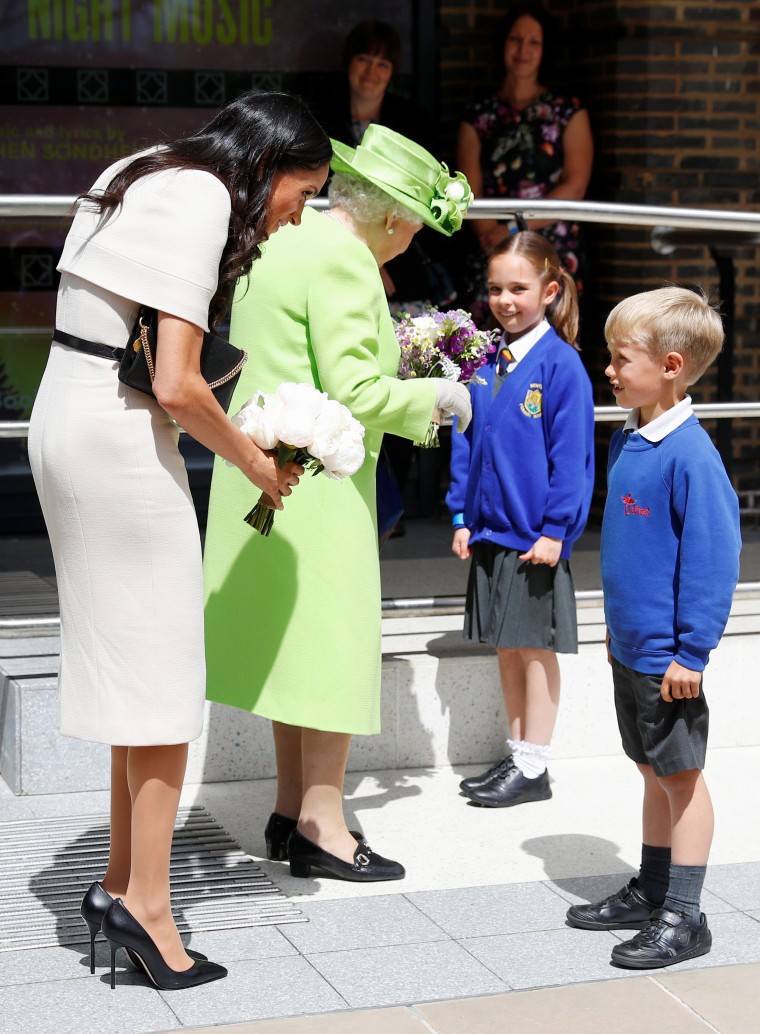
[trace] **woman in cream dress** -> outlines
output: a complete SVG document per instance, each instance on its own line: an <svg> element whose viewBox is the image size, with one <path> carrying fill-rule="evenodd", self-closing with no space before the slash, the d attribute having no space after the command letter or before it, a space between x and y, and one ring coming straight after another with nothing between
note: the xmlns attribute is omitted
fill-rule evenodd
<svg viewBox="0 0 760 1034"><path fill-rule="evenodd" d="M187 757L187 743L201 733L205 692L201 551L197 524L178 442L178 425L231 462L280 507L302 469L292 464L281 470L228 420L199 371L202 334L226 313L237 277L259 256L259 245L285 223L298 224L306 199L321 190L331 151L327 137L304 106L288 95L250 93L222 109L199 134L120 161L105 171L79 203L62 255L54 341L32 415L29 440L30 459L55 558L61 609L61 728L65 734L112 745L111 840L107 874L86 894L81 911L94 937L101 924L112 946L131 949L155 984L164 987L187 987L226 975L222 967L186 954L170 910L169 865L172 834ZM124 347L141 304L159 310L159 347L153 398L120 384L111 349Z"/></svg>

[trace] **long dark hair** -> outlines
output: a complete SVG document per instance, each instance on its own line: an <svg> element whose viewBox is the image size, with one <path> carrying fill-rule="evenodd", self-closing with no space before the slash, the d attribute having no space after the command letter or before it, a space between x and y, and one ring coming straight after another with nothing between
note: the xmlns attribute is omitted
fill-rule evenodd
<svg viewBox="0 0 760 1034"><path fill-rule="evenodd" d="M137 180L153 173L170 169L195 169L211 172L224 183L231 196L231 213L228 239L221 257L217 290L210 303L209 322L213 326L228 312L237 280L249 272L253 261L261 255L260 245L266 240L266 209L275 173L318 168L330 161L332 150L328 136L302 101L289 93L249 91L222 108L207 125L192 136L177 140L133 160L112 179L105 191L81 194L78 199L91 203L102 213L120 206L128 188Z"/></svg>

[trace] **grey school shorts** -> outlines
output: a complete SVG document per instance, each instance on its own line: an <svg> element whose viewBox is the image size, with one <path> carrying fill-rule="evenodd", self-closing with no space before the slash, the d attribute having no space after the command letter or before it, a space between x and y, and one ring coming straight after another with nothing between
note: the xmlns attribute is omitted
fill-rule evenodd
<svg viewBox="0 0 760 1034"><path fill-rule="evenodd" d="M680 772L704 768L709 726L709 711L702 687L697 698L665 702L660 695L662 676L641 673L627 667L612 657L612 666L616 713L624 751L635 763L650 765L657 776L669 776Z"/></svg>

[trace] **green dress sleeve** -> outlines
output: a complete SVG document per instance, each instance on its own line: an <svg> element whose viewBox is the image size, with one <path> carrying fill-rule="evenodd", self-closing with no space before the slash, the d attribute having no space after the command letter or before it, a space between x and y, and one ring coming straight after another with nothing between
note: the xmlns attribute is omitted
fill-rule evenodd
<svg viewBox="0 0 760 1034"><path fill-rule="evenodd" d="M400 354L377 265L368 249L356 240L349 248L333 249L323 256L309 283L306 316L310 347L322 389L349 408L355 418L367 428L412 439L423 438L432 417L436 395L434 382L427 380L399 380L396 376Z"/></svg>

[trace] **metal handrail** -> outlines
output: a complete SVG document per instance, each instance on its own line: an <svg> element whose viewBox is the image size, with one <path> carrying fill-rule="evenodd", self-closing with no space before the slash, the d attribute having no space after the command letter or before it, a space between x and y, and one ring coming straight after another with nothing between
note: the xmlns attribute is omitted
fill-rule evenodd
<svg viewBox="0 0 760 1034"><path fill-rule="evenodd" d="M612 223L620 225L663 226L688 229L727 230L750 234L760 233L760 213L679 207L636 205L588 200L544 199L475 199L465 215L467 219L489 218L508 219L518 214L527 219L569 220L592 223ZM27 216L57 218L70 216L77 197L70 195L46 195L0 194L0 218L13 218ZM319 209L326 208L329 203L325 197L309 200L308 205Z"/></svg>
<svg viewBox="0 0 760 1034"><path fill-rule="evenodd" d="M456 615L464 612L465 596L443 596L441 597L420 597L392 599L388 598L382 599L382 613L386 618L415 611L419 616L432 616L437 612L446 610ZM56 635L60 627L60 617L56 615L41 617L0 618L0 631L29 630L47 630ZM603 593L601 589L575 591L576 602L598 604L603 602ZM747 582L736 584L734 597L741 596L760 595L760 582Z"/></svg>
<svg viewBox="0 0 760 1034"><path fill-rule="evenodd" d="M466 599L465 595L455 596L423 597L400 598L396 599L386 598L382 600L382 609L386 616L391 616L393 612L424 611L433 611L450 610L456 612L463 611ZM576 590L574 595L577 603L601 603L603 599L603 593L601 589ZM742 596L760 594L760 582L746 582L735 585L734 596Z"/></svg>
<svg viewBox="0 0 760 1034"><path fill-rule="evenodd" d="M702 419L730 419L760 417L760 402L752 403L714 403L694 404L692 408L695 414ZM594 410L595 422L600 423L612 423L621 422L626 419L628 411L615 406L595 406ZM29 421L0 421L0 439L23 438L28 437Z"/></svg>
<svg viewBox="0 0 760 1034"><path fill-rule="evenodd" d="M757 243L752 239L760 233L760 213L676 207L621 204L588 200L578 201L563 199L476 199L465 214L467 219L490 218L507 220L519 215L526 219L572 220L576 222L722 231L747 235L747 243ZM0 218L69 218L76 198L68 195L18 195L0 194ZM436 611L464 607L464 597L431 597L427 598L387 599L382 601L382 612ZM760 403L732 403L694 404L694 412L704 419L754 418L760 415ZM0 629L28 628L55 629L60 623L57 617L0 619ZM0 439L28 437L29 423L24 421L0 421ZM597 423L615 423L624 420L627 412L615 406L598 406L593 409ZM597 602L602 600L602 590L576 591L578 602ZM760 593L760 581L737 584L736 595ZM661 252L667 255L670 244L656 229L652 238L662 245ZM330 204L324 197L308 201L313 208L324 209Z"/></svg>

